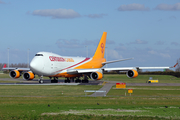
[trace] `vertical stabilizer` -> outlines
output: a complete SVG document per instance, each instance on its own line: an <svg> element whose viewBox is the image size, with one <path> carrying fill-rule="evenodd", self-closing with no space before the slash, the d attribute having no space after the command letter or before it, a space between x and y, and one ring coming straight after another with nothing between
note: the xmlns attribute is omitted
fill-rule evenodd
<svg viewBox="0 0 180 120"><path fill-rule="evenodd" d="M6 68L7 67L5 63L3 67L4 68Z"/></svg>
<svg viewBox="0 0 180 120"><path fill-rule="evenodd" d="M103 32L103 34L100 41L98 45L95 53L93 57L93 59L97 59L104 58L105 49L106 41L107 32Z"/></svg>

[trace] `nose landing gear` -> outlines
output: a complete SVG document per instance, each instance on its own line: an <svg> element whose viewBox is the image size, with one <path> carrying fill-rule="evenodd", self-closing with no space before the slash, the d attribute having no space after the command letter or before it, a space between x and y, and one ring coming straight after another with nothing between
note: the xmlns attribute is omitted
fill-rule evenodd
<svg viewBox="0 0 180 120"><path fill-rule="evenodd" d="M41 83L42 85L43 81L43 76L40 76L39 80L38 78L39 83Z"/></svg>

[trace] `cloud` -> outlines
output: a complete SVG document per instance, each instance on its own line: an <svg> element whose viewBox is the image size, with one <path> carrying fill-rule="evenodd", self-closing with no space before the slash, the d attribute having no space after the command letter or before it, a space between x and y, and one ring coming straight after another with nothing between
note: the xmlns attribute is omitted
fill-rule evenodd
<svg viewBox="0 0 180 120"><path fill-rule="evenodd" d="M81 16L80 14L71 9L64 9L61 8L57 9L51 9L37 10L33 11L33 13L31 14L39 16L50 17L58 19L68 19L77 18Z"/></svg>
<svg viewBox="0 0 180 120"><path fill-rule="evenodd" d="M175 16L170 16L169 19L177 19L177 17Z"/></svg>
<svg viewBox="0 0 180 120"><path fill-rule="evenodd" d="M135 42L131 42L128 44L147 44L148 42L144 40L136 39L138 40L133 41Z"/></svg>
<svg viewBox="0 0 180 120"><path fill-rule="evenodd" d="M115 41L111 40L106 40L106 44L115 44Z"/></svg>
<svg viewBox="0 0 180 120"><path fill-rule="evenodd" d="M128 49L124 46L125 45L120 43L115 49L115 50L119 51L123 51Z"/></svg>
<svg viewBox="0 0 180 120"><path fill-rule="evenodd" d="M179 11L180 9L180 3L177 3L173 5L165 4L161 4L157 5L155 9L158 10L171 11Z"/></svg>
<svg viewBox="0 0 180 120"><path fill-rule="evenodd" d="M143 6L145 5L134 3L133 4L123 5L121 5L118 9L118 11L148 11L149 9L150 8Z"/></svg>
<svg viewBox="0 0 180 120"><path fill-rule="evenodd" d="M165 42L161 41L158 41L154 44L157 45L164 45Z"/></svg>
<svg viewBox="0 0 180 120"><path fill-rule="evenodd" d="M110 60L110 58L113 59L122 59L123 58L121 54L120 56L119 53L115 50L111 49L107 49L108 56L107 56Z"/></svg>
<svg viewBox="0 0 180 120"><path fill-rule="evenodd" d="M100 40L86 40L82 42L82 45L97 45L99 41Z"/></svg>
<svg viewBox="0 0 180 120"><path fill-rule="evenodd" d="M1 0L0 0L0 4L5 4L5 2L4 2Z"/></svg>
<svg viewBox="0 0 180 120"><path fill-rule="evenodd" d="M176 42L171 42L171 45L179 46L180 44Z"/></svg>
<svg viewBox="0 0 180 120"><path fill-rule="evenodd" d="M153 50L148 51L149 54L160 56L166 58L171 58L171 56L169 54L155 51Z"/></svg>
<svg viewBox="0 0 180 120"><path fill-rule="evenodd" d="M104 18L102 17L107 16L107 14L91 14L87 15L87 17L92 18Z"/></svg>
<svg viewBox="0 0 180 120"><path fill-rule="evenodd" d="M81 44L80 46L79 41L74 39L72 40L59 39L56 43L56 45L60 48L77 48L81 47Z"/></svg>

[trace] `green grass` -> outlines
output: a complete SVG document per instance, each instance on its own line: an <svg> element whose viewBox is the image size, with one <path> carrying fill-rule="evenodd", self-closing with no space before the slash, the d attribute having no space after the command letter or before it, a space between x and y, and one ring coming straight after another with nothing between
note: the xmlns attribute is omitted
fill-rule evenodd
<svg viewBox="0 0 180 120"><path fill-rule="evenodd" d="M55 113L55 117L49 117L54 119L58 119L58 117L66 118L68 116L74 118L72 119L85 117L89 116L92 120L96 118L95 116L99 116L99 119L106 119L110 116L118 116L111 119L117 119L121 118L126 120L128 116L133 119L137 119L142 118L136 116L143 116L142 119L154 119L155 116L159 120L161 117L166 118L180 119L180 106L179 88L177 87L130 87L134 89L133 90L132 96L124 96L124 90L119 90L112 88L108 94L109 97L85 97L84 90L94 90L99 89L103 86L26 86L17 85L13 86L0 86L0 118L11 119L15 118L18 119L39 119L48 118L48 116ZM168 94L173 94L173 96L168 96ZM168 91L163 92L166 89L170 90ZM157 96L153 94L155 92ZM166 105L169 108L165 108ZM88 116L82 116L86 114ZM61 94L63 90L63 95ZM79 117L75 115L80 115ZM178 91L175 93L173 92Z"/></svg>
<svg viewBox="0 0 180 120"><path fill-rule="evenodd" d="M107 81L119 81L127 83L146 83L149 79L149 77L153 77L154 80L159 80L159 83L180 83L180 78L175 77L170 75L138 75L138 77L134 78L129 78L124 74L105 74L102 80Z"/></svg>
<svg viewBox="0 0 180 120"><path fill-rule="evenodd" d="M36 86L10 85L4 86L0 84L0 119L37 119L41 120L46 119L85 119L89 120L90 119L94 120L99 119L117 119L128 120L126 119L140 120L144 120L173 119L180 119L180 86L127 86L127 89L116 89L114 85L107 95L107 97L85 97L84 90L98 90L103 86L88 86L51 86ZM128 83L144 83L150 78L148 77L158 78L159 82L164 83L180 83L180 79L172 76L164 76L140 75L136 78L132 79L129 78L124 75L104 75L103 79L120 82L121 81ZM0 77L1 79L9 77L7 74L3 75L3 77L1 73ZM133 89L133 92L130 96L127 91L129 89ZM125 97L125 90L127 95Z"/></svg>
<svg viewBox="0 0 180 120"><path fill-rule="evenodd" d="M178 86L130 86L128 87L127 85L126 89L116 89L116 88L114 85L107 95L112 96L125 96L125 94L128 96L130 96L129 92L128 94L128 89L133 89L133 94L132 92L131 96L145 96L149 97L147 96L152 97L170 97L168 96L172 97L170 96L176 97L180 97L180 87Z"/></svg>
<svg viewBox="0 0 180 120"><path fill-rule="evenodd" d="M1 85L0 88L0 96L6 97L7 96L16 96L14 97L20 96L24 97L29 96L46 97L50 97L67 96L80 96L85 95L84 90L98 90L103 86L81 86L83 85L79 86L53 86L55 85L51 86L33 86L19 85L5 86Z"/></svg>

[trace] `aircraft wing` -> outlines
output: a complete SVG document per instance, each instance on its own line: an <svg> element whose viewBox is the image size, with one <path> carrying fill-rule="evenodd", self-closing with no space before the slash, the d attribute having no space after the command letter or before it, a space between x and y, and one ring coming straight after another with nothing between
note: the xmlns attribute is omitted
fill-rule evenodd
<svg viewBox="0 0 180 120"><path fill-rule="evenodd" d="M25 71L30 71L30 68L20 68L11 67L7 68L2 68L2 70L12 70Z"/></svg>
<svg viewBox="0 0 180 120"><path fill-rule="evenodd" d="M112 68L102 68L88 69L68 69L67 72L68 74L72 74L85 73L90 73L98 71L124 71L135 70L150 69L168 69L176 67L176 66L178 63L176 63L176 65L170 67L126 67Z"/></svg>
<svg viewBox="0 0 180 120"><path fill-rule="evenodd" d="M135 70L149 69L169 69L173 67L121 67L119 68L104 68L105 71L114 71L112 70L117 71L126 71L134 69Z"/></svg>
<svg viewBox="0 0 180 120"><path fill-rule="evenodd" d="M94 69L68 69L67 72L69 74L73 74L84 73L88 73L95 72L101 70L101 68L98 68Z"/></svg>
<svg viewBox="0 0 180 120"><path fill-rule="evenodd" d="M5 64L2 69L3 70L12 70L25 71L30 71L30 68L24 68L12 67L6 67L6 64Z"/></svg>
<svg viewBox="0 0 180 120"><path fill-rule="evenodd" d="M106 71L126 71L134 69L136 69L136 67L121 67L117 68L103 68L105 72Z"/></svg>

